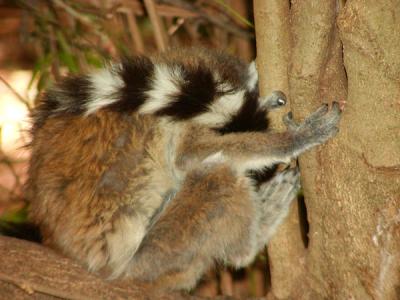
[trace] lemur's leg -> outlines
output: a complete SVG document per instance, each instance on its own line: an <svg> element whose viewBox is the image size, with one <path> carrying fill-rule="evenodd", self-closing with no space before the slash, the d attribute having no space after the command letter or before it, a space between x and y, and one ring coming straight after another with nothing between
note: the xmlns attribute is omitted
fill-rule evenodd
<svg viewBox="0 0 400 300"><path fill-rule="evenodd" d="M254 258L256 241L256 232L255 203L250 181L247 177L237 175L233 169L225 163L217 164L208 162L189 172L181 188L165 209L146 235L141 245L130 263L128 272L133 277L141 280L153 282L158 288L177 289L191 289L204 272L215 261L226 261L239 260L243 257L247 260Z"/></svg>
<svg viewBox="0 0 400 300"><path fill-rule="evenodd" d="M338 132L337 126L340 119L340 111L338 103L334 102L331 111L326 104L322 106L308 117L304 122L299 125L294 122L289 114L283 119L288 128L286 132L281 133L261 132L245 132L221 135L214 133L210 129L192 128L187 132L183 142L178 151L182 162L177 162L185 165L186 161L202 160L208 156L221 151L228 157L230 161L240 169L244 170L253 169L263 166L269 166L276 163L285 162L289 162L291 158L295 157L314 146L324 143Z"/></svg>
<svg viewBox="0 0 400 300"><path fill-rule="evenodd" d="M257 237L258 247L260 250L266 244L277 228L287 215L288 213L290 204L295 198L300 188L300 176L298 168L293 169L286 169L276 175L270 180L261 185L257 193L260 215L259 222L259 229Z"/></svg>

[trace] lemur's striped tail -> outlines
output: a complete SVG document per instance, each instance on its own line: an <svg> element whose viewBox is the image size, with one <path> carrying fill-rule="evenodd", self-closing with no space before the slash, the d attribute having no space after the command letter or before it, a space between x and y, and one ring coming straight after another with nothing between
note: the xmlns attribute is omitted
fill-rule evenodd
<svg viewBox="0 0 400 300"><path fill-rule="evenodd" d="M36 126L40 126L49 117L66 114L75 114L90 115L101 109L108 109L121 112L136 112L140 114L151 114L168 117L174 120L191 120L225 132L249 130L263 130L267 127L266 109L273 107L271 99L258 98L258 78L254 62L248 66L233 58L228 63L219 54L206 60L193 58L180 61L155 61L146 57L138 56L87 75L67 77L45 94L34 118ZM284 99L283 95L275 95L274 101L280 105L277 101L278 97Z"/></svg>

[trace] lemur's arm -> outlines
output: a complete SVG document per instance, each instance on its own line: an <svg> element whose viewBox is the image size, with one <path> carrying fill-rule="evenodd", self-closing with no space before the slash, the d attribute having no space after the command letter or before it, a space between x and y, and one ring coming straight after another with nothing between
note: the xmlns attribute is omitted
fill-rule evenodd
<svg viewBox="0 0 400 300"><path fill-rule="evenodd" d="M178 155L181 159L180 163L183 163L194 160L201 161L209 156L219 152L230 160L234 164L240 164L245 168L249 167L256 168L258 163L262 167L282 162L286 162L314 146L319 145L323 143L336 134L338 130L337 126L340 118L340 111L338 103L334 102L331 111L326 104L323 105L306 119L301 125L295 124L290 113L283 119L288 128L286 132L279 133L269 132L243 132L221 135L205 128L190 128L180 148L180 154Z"/></svg>

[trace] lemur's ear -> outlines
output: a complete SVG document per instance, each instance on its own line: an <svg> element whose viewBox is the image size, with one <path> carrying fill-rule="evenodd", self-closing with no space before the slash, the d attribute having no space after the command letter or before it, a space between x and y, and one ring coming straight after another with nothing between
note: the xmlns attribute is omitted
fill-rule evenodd
<svg viewBox="0 0 400 300"><path fill-rule="evenodd" d="M256 62L254 59L248 66L248 71L247 69L248 74L247 83L247 88L250 92L251 91L258 89L258 73L256 63Z"/></svg>

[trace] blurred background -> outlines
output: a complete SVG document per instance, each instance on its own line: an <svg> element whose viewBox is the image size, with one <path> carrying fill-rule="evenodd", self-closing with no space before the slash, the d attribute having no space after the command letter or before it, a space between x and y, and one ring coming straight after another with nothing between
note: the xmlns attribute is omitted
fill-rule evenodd
<svg viewBox="0 0 400 300"><path fill-rule="evenodd" d="M26 178L27 164L29 157L29 113L43 90L65 74L86 72L91 69L100 67L107 61L124 56L162 51L171 46L194 46L199 45L222 49L249 62L255 58L255 45L252 1L240 0L68 0L28 0L14 1L0 0L0 221L9 221L19 223L26 221L27 204L23 195L23 185ZM203 296L230 295L240 297L265 295L269 287L268 263L266 255L260 254L255 263L246 269L231 270L219 265L207 274L197 289L192 293Z"/></svg>

